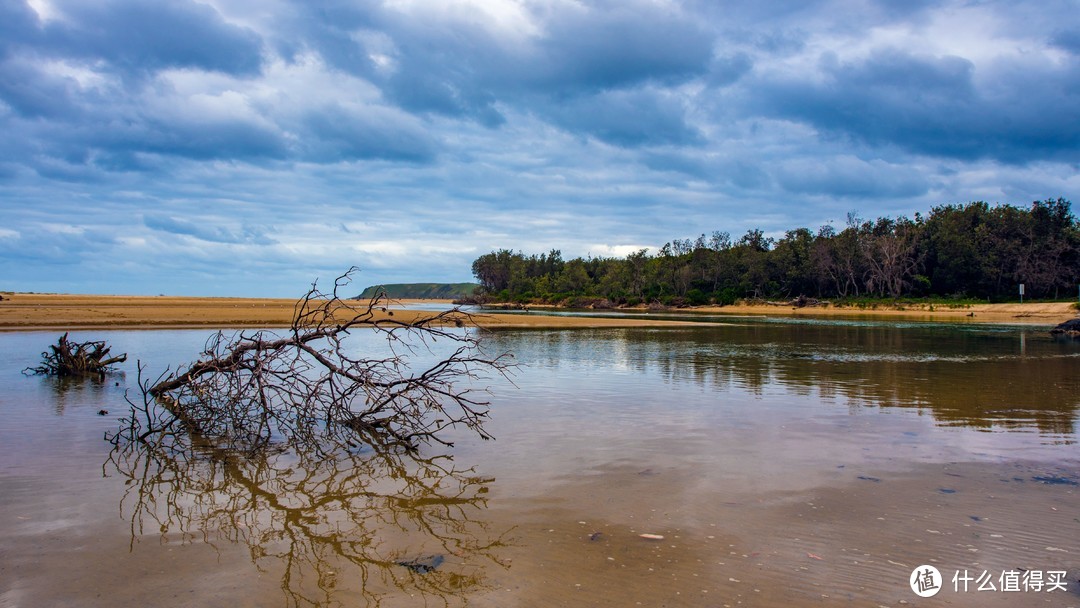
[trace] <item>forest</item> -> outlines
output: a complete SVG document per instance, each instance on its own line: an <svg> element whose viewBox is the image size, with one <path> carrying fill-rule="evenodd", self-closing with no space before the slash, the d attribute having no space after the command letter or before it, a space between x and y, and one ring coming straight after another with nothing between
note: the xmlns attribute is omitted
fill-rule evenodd
<svg viewBox="0 0 1080 608"><path fill-rule="evenodd" d="M481 301L557 304L574 307L632 306L657 303L669 306L731 304L740 299L792 299L800 296L838 300L922 298L968 299L995 302L1019 300L1019 284L1025 285L1025 299L1057 299L1075 297L1080 279L1080 229L1066 198L1033 202L1029 207L979 202L939 205L923 216L862 220L855 211L847 215L846 226L839 231L829 224L815 231L805 228L789 229L779 240L769 237L755 228L736 239L722 230L695 239L674 239L654 253L644 248L623 258L588 257L564 260L559 250L529 255L504 249L482 255L473 262L472 271L480 284L475 297Z"/></svg>

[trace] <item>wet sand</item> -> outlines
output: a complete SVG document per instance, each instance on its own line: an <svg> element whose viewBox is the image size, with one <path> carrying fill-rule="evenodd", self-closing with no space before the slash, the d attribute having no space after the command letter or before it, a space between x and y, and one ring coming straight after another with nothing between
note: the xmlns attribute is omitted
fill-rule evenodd
<svg viewBox="0 0 1080 608"><path fill-rule="evenodd" d="M685 470L616 470L549 489L543 498L527 494L516 498L496 486L491 508L475 514L491 534L503 538L491 561L475 554L448 555L439 573L455 573L462 588L447 595L448 605L495 606L743 606L841 605L892 606L917 603L906 582L915 566L934 563L943 574L945 587L937 600L954 606L1080 606L1075 555L1080 552L1075 515L1076 488L1038 483L1034 478L1060 472L1042 463L930 464L906 472L838 471L835 481L809 490L750 494L736 490L708 501L688 499L695 480ZM94 498L96 519L86 521L87 510L70 504L41 509L39 480L2 483L0 527L7 531L5 573L11 585L0 599L0 605L87 605L132 605L163 601L170 605L211 606L283 605L283 586L312 598L320 594L312 580L282 582L283 571L273 558L256 577L244 543L222 532L156 535L152 526L132 539L104 490L84 482L74 485ZM342 574L330 605L361 605L374 599L382 606L426 605L411 583L379 576L377 566L362 585L353 566L329 555L315 559L325 572ZM1067 591L1006 593L953 590L952 575L965 570L975 577L986 570L996 579L1003 571L1067 571ZM664 539L648 540L641 533L660 534ZM442 605L439 594L426 598Z"/></svg>
<svg viewBox="0 0 1080 608"><path fill-rule="evenodd" d="M212 298L157 296L120 296L6 293L0 304L0 329L165 328L209 327L287 327L291 322L296 301L292 299L248 298ZM673 311L669 314L705 314L769 316L882 318L896 320L943 321L984 323L1055 324L1076 316L1077 312L1070 303L985 304L954 308L914 306L905 309L816 307L797 308L765 305L739 305ZM639 314L625 317L575 317L538 314L534 312L527 315L487 312L474 316L475 322L483 328L533 327L537 328L679 326L687 323L668 319L651 319ZM415 310L394 310L395 319L412 321L434 313ZM430 300L426 302L448 303L448 301Z"/></svg>
<svg viewBox="0 0 1080 608"><path fill-rule="evenodd" d="M536 505L527 517L515 517L521 548L509 551L519 588L493 590L480 605L627 606L707 606L900 605L917 601L905 581L917 565L935 564L945 576L946 588L937 599L956 606L1075 606L1080 602L1073 559L1078 550L1075 513L1068 505L1076 498L1075 488L1047 485L1031 480L1057 470L1040 463L977 464L956 463L925 466L901 473L838 471L833 482L807 491L717 495L713 502L688 499L696 479L680 471L617 472L570 484L546 497L547 505ZM1069 571L1069 591L1052 593L1000 593L953 590L952 577L959 569L977 576L985 570L996 578L1006 570ZM640 533L662 534L663 540L642 540Z"/></svg>

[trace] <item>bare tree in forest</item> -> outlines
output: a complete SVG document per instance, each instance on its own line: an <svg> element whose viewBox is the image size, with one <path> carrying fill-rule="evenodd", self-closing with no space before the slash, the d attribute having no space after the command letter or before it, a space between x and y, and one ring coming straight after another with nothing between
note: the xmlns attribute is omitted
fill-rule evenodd
<svg viewBox="0 0 1080 608"><path fill-rule="evenodd" d="M867 234L862 237L860 243L867 268L867 276L866 283L868 291L897 298L901 296L906 290L919 267L918 240L915 224L904 218L896 221L881 219L872 227L867 223Z"/></svg>
<svg viewBox="0 0 1080 608"><path fill-rule="evenodd" d="M364 303L340 298L339 291L349 283L355 267L336 279L331 293L322 293L315 283L296 305L292 326L281 335L270 331L216 333L208 342L200 360L182 370L165 373L153 385L140 379L143 395L110 439L115 444L143 442L187 452L199 445L253 451L277 444L330 449L361 444L368 433L375 433L410 449L429 441L450 445L439 434L452 426L466 426L485 438L490 438L481 425L487 416L486 389L475 384L508 373L510 355L489 356L482 350L469 315L455 308L410 321L394 320L384 293ZM353 332L373 332L385 340L386 352L377 355L357 353L348 339Z"/></svg>

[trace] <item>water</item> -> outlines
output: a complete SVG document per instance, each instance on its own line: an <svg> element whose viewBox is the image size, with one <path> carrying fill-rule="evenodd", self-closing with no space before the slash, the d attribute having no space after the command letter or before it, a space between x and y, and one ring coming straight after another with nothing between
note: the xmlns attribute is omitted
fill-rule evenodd
<svg viewBox="0 0 1080 608"><path fill-rule="evenodd" d="M131 358L121 374L101 382L62 383L19 374L56 336L56 332L0 333L0 606L109 605L293 605L654 606L838 604L888 605L919 600L908 587L908 575L920 564L934 564L947 579L939 597L961 606L1079 606L1080 456L1076 424L1080 398L1080 342L1052 339L1042 328L729 319L726 325L684 329L526 330L493 332L485 338L490 351L513 351L521 364L510 384L494 382L490 442L458 431L453 448L397 458L368 451L328 459L285 454L255 461L228 455L182 463L137 452L110 459L110 445L101 439L124 409L124 392L136 386L136 358L151 375L197 356L207 331L107 331L72 334L77 339L104 339ZM953 592L952 575L966 570L973 576L1028 571L1068 573L1065 592Z"/></svg>

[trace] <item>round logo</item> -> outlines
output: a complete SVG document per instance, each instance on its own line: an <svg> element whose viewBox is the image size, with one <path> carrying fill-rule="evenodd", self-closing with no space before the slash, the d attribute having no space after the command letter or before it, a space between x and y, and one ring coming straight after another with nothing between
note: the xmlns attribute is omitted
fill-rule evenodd
<svg viewBox="0 0 1080 608"><path fill-rule="evenodd" d="M920 565L912 573L909 580L910 586L913 592L920 597L931 597L935 595L940 591L943 582L942 577L937 568L929 565Z"/></svg>

